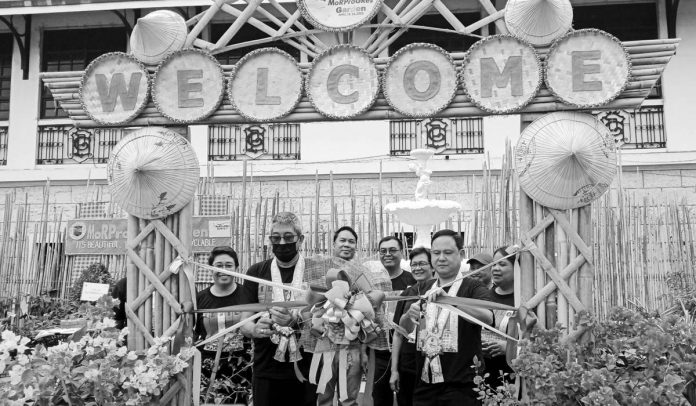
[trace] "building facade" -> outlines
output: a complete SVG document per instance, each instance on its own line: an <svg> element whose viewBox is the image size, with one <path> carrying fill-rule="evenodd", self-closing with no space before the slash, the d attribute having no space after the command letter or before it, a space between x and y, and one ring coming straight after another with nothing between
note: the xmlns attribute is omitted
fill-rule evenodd
<svg viewBox="0 0 696 406"><path fill-rule="evenodd" d="M481 200L483 168L500 169L508 140L514 145L524 124L537 117L529 114L487 117L393 121L324 122L291 124L193 125L177 129L188 134L201 164L201 176L214 174L216 191L240 199L244 164L253 193L267 197L277 194L286 198L288 206L309 213L320 189L319 212L330 216L329 189L342 216L338 223L347 223L347 212L368 214L380 193L383 203L411 197L417 180L408 169L408 151L429 142L446 146L431 161L435 181L430 191L435 197L457 200L468 210L474 210ZM63 212L63 220L77 216L80 202L109 201L105 165L111 150L129 129L76 129L42 84L41 72L84 70L92 59L109 51L128 51L128 36L138 18L157 8L170 8L189 18L205 9L211 2L198 0L114 1L72 1L0 2L0 114L0 213L5 209L4 195L15 193L20 202L26 195L30 214L39 216L45 180L51 179L50 207ZM683 196L690 205L696 203L696 127L692 123L696 77L691 73L696 59L696 3L683 1L676 14L667 0L574 0L574 28L599 28L613 34L623 41L675 37L683 39L658 86L640 108L628 111L595 112L613 130L621 147L622 186L640 200L646 196L659 202ZM477 38L411 30L391 45L390 53L411 42L432 42L452 52L464 52ZM474 21L484 15L477 0L460 1L454 11L461 22ZM214 21L203 35L212 39L219 37L231 21ZM222 64L232 64L252 49L240 49L217 56ZM447 24L441 16L434 14L423 17L420 24L438 27ZM264 36L247 25L239 35L240 42ZM278 42L300 61L307 61L307 56ZM482 35L494 32L493 25L482 28ZM499 10L506 3L498 0ZM370 35L366 30L355 35Z"/></svg>

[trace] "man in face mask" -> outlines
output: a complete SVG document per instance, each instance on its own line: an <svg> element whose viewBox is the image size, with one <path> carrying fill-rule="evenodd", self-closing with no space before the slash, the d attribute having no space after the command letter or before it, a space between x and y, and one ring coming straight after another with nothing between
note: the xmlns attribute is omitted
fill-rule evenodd
<svg viewBox="0 0 696 406"><path fill-rule="evenodd" d="M304 380L308 375L312 354L305 353L303 349L289 350L296 347L282 342L283 339L294 339L297 335L301 317L298 311L276 306L270 308L268 314L263 316L255 322L250 322L242 327L243 334L254 339L254 352L252 394L255 406L270 406L288 403L288 396L295 400L297 405L316 405L316 387ZM298 251L304 239L299 219L295 214L288 212L280 212L273 217L269 234L269 240L275 258L254 264L247 270L247 275L301 288L306 280L304 269L304 258ZM264 285L256 282L246 281L243 286L249 303L266 303L299 300L293 292ZM254 313L245 313L242 318L250 317Z"/></svg>

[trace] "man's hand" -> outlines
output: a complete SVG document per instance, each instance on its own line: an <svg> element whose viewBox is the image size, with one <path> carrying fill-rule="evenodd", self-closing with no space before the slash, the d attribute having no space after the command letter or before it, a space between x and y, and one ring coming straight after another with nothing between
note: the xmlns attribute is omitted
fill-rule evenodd
<svg viewBox="0 0 696 406"><path fill-rule="evenodd" d="M392 370L389 382L391 389L395 392L399 392L400 388L399 383L399 375L398 371L396 371Z"/></svg>
<svg viewBox="0 0 696 406"><path fill-rule="evenodd" d="M493 341L482 342L482 348L483 354L487 357L491 358L505 355L506 352L505 347L506 347L505 342Z"/></svg>
<svg viewBox="0 0 696 406"><path fill-rule="evenodd" d="M283 307L276 307L269 308L269 314L270 312L272 322L277 324L283 327L290 325L293 321L293 317L288 309Z"/></svg>
<svg viewBox="0 0 696 406"><path fill-rule="evenodd" d="M262 317L255 324L253 332L254 338L266 338L271 336L273 331L272 329L273 321L268 317Z"/></svg>
<svg viewBox="0 0 696 406"><path fill-rule="evenodd" d="M435 301L438 296L440 295L444 295L445 293L443 289L442 288L438 288L428 295L427 300L428 301Z"/></svg>
<svg viewBox="0 0 696 406"><path fill-rule="evenodd" d="M362 371L366 372L367 373L369 365L369 357L367 347L367 345L363 344L361 345L360 356L360 360Z"/></svg>

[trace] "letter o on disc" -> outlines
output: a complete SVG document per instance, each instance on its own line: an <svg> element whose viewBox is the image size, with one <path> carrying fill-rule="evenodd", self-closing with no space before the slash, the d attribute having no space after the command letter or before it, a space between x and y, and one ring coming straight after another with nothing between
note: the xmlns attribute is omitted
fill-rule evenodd
<svg viewBox="0 0 696 406"><path fill-rule="evenodd" d="M431 44L421 43L412 43L402 48L390 58L384 78L384 93L389 104L398 112L405 115L415 117L427 117L437 113L449 105L455 96L457 89L457 74L454 63L448 53L440 47Z"/></svg>
<svg viewBox="0 0 696 406"><path fill-rule="evenodd" d="M295 108L301 97L303 78L297 62L287 53L277 48L264 48L253 51L242 58L237 64L228 87L228 96L232 103L241 115L252 120L261 121L271 120L283 117L289 113Z"/></svg>
<svg viewBox="0 0 696 406"><path fill-rule="evenodd" d="M542 81L541 64L533 47L510 35L495 35L481 40L472 45L465 57L460 75L460 81L465 91L475 105L484 110L492 113L506 114L519 110L528 104L538 92Z"/></svg>
<svg viewBox="0 0 696 406"><path fill-rule="evenodd" d="M88 116L98 123L106 125L124 124L136 117L147 104L149 92L149 80L148 73L143 65L131 56L120 52L103 54L90 63L82 77L79 91L81 103Z"/></svg>
<svg viewBox="0 0 696 406"><path fill-rule="evenodd" d="M627 52L620 41L613 36L603 31L594 29L584 29L569 33L555 41L551 47L546 61L547 67L545 81L550 91L564 102L577 107L588 108L603 105L615 99L626 88L631 72L631 65Z"/></svg>
<svg viewBox="0 0 696 406"><path fill-rule="evenodd" d="M323 115L335 119L347 119L361 114L370 108L375 101L379 90L379 76L375 65L371 57L363 50L357 47L349 45L338 45L327 50L316 58L306 79L306 91L311 102L315 109Z"/></svg>
<svg viewBox="0 0 696 406"><path fill-rule="evenodd" d="M203 51L191 49L173 52L161 63L156 72L153 81L153 99L157 108L165 117L180 123L190 123L209 117L219 106L225 93L225 80L222 68L216 59Z"/></svg>

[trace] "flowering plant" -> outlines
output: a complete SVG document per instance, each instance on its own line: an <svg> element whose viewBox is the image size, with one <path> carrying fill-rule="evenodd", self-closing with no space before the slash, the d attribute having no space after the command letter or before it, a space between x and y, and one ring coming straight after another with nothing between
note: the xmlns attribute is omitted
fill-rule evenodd
<svg viewBox="0 0 696 406"><path fill-rule="evenodd" d="M111 311L113 304L111 297L103 297L96 305L84 304L79 312L88 319L88 326L75 333L70 340L48 348L39 345L32 349L28 347L30 340L8 330L1 332L0 351L0 398L8 405L138 405L146 404L158 398L172 377L188 366L187 362L193 355L194 350L190 346L183 348L178 355L169 355L168 344L169 339L155 339L155 344L145 351L130 351L123 345L127 330L117 330L113 319L104 316Z"/></svg>

